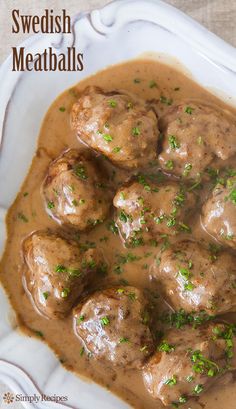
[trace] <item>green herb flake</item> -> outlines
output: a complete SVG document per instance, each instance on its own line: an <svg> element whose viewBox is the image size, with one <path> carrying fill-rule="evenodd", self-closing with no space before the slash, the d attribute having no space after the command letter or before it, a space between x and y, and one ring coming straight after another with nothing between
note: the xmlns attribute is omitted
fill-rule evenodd
<svg viewBox="0 0 236 409"><path fill-rule="evenodd" d="M80 356L82 357L84 355L85 349L83 346L80 350Z"/></svg>
<svg viewBox="0 0 236 409"><path fill-rule="evenodd" d="M76 207L77 205L78 207L78 201L75 199L72 200L72 205Z"/></svg>
<svg viewBox="0 0 236 409"><path fill-rule="evenodd" d="M236 204L236 188L234 189L230 192L229 197L231 201L235 206Z"/></svg>
<svg viewBox="0 0 236 409"><path fill-rule="evenodd" d="M45 300L47 300L49 296L49 292L43 292L43 296Z"/></svg>
<svg viewBox="0 0 236 409"><path fill-rule="evenodd" d="M140 348L140 352L143 352L148 353L148 347L149 346L145 345Z"/></svg>
<svg viewBox="0 0 236 409"><path fill-rule="evenodd" d="M101 318L100 321L103 326L106 326L110 324L110 321L108 317L106 316L105 316Z"/></svg>
<svg viewBox="0 0 236 409"><path fill-rule="evenodd" d="M114 153L119 153L121 151L121 147L117 146L118 147L114 147L112 151Z"/></svg>
<svg viewBox="0 0 236 409"><path fill-rule="evenodd" d="M187 401L187 397L184 395L182 395L179 397L179 401L182 405L182 403L186 403Z"/></svg>
<svg viewBox="0 0 236 409"><path fill-rule="evenodd" d="M132 135L134 136L138 136L142 133L141 132L139 127L133 127L132 130Z"/></svg>
<svg viewBox="0 0 236 409"><path fill-rule="evenodd" d="M185 108L184 112L191 115L193 112L194 108L193 108L189 106L185 107Z"/></svg>
<svg viewBox="0 0 236 409"><path fill-rule="evenodd" d="M152 88L157 88L157 83L153 80L152 79L149 83L149 88L154 89Z"/></svg>
<svg viewBox="0 0 236 409"><path fill-rule="evenodd" d="M17 215L17 218L25 223L27 223L29 221L27 217L21 212L20 211Z"/></svg>
<svg viewBox="0 0 236 409"><path fill-rule="evenodd" d="M131 292L129 293L128 294L128 298L132 301L136 301L137 300L137 296L136 293L132 292Z"/></svg>
<svg viewBox="0 0 236 409"><path fill-rule="evenodd" d="M119 339L119 343L128 343L129 342L129 338L125 337L123 337Z"/></svg>
<svg viewBox="0 0 236 409"><path fill-rule="evenodd" d="M109 134L103 134L103 136L102 134L103 138L106 142L110 142L113 141L113 137Z"/></svg>
<svg viewBox="0 0 236 409"><path fill-rule="evenodd" d="M59 107L59 109L60 112L65 112L66 110L67 109L63 106Z"/></svg>
<svg viewBox="0 0 236 409"><path fill-rule="evenodd" d="M122 210L119 215L120 222L121 221L125 223L128 221L129 217L125 212L125 211Z"/></svg>
<svg viewBox="0 0 236 409"><path fill-rule="evenodd" d="M67 298L70 292L70 289L68 288L64 288L61 292L61 297L63 298Z"/></svg>
<svg viewBox="0 0 236 409"><path fill-rule="evenodd" d="M115 108L117 106L117 102L116 101L112 99L113 100L109 100L108 103L110 107Z"/></svg>
<svg viewBox="0 0 236 409"><path fill-rule="evenodd" d="M166 384L164 385L173 386L177 384L177 379L176 375L173 375L172 377L168 379L164 382Z"/></svg>
<svg viewBox="0 0 236 409"><path fill-rule="evenodd" d="M165 162L165 167L170 170L173 170L174 168L174 164L173 160L169 160Z"/></svg>
<svg viewBox="0 0 236 409"><path fill-rule="evenodd" d="M159 346L159 348L158 346L159 351L169 353L175 350L175 346L168 343L167 341L163 340Z"/></svg>
<svg viewBox="0 0 236 409"><path fill-rule="evenodd" d="M68 271L67 268L63 265L57 265L55 268L55 272L60 273L67 272Z"/></svg>
<svg viewBox="0 0 236 409"><path fill-rule="evenodd" d="M198 384L194 387L193 391L194 393L199 394L203 391L204 387L203 389L203 385L199 384Z"/></svg>
<svg viewBox="0 0 236 409"><path fill-rule="evenodd" d="M183 176L186 176L184 177L188 176L192 168L192 164L191 163L187 163L186 165L185 163L183 174Z"/></svg>
<svg viewBox="0 0 236 409"><path fill-rule="evenodd" d="M114 220L111 220L108 225L107 227L109 231L111 231L114 235L118 235L118 229Z"/></svg>
<svg viewBox="0 0 236 409"><path fill-rule="evenodd" d="M173 100L168 98L164 96L160 96L160 102L168 106L172 105L173 101Z"/></svg>
<svg viewBox="0 0 236 409"><path fill-rule="evenodd" d="M180 144L177 139L176 136L172 135L169 135L168 139L169 143L170 146L172 150L174 150L180 148Z"/></svg>
<svg viewBox="0 0 236 409"><path fill-rule="evenodd" d="M44 335L41 331L37 330L33 330L33 331L35 334L37 336L41 338L45 337L44 336Z"/></svg>
<svg viewBox="0 0 236 409"><path fill-rule="evenodd" d="M77 176L82 179L85 180L89 177L87 176L85 168L83 165L77 165L74 170L74 172L76 175Z"/></svg>

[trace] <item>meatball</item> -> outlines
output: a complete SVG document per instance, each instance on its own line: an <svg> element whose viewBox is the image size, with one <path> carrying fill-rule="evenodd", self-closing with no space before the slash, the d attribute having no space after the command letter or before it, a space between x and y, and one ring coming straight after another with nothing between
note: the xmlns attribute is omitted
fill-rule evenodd
<svg viewBox="0 0 236 409"><path fill-rule="evenodd" d="M116 222L122 235L128 244L135 246L144 242L149 239L156 238L164 234L174 235L181 230L191 230L186 224L186 220L190 210L194 207L195 201L195 197L193 193L185 192L184 189L174 182L169 182L165 185L161 184L158 185L148 181L144 176L139 176L137 181L133 181L128 185L121 188L116 194L113 201L115 207L118 209Z"/></svg>
<svg viewBox="0 0 236 409"><path fill-rule="evenodd" d="M101 256L94 248L83 252L75 241L68 240L56 234L45 231L37 231L25 239L23 243L23 249L24 259L27 267L24 278L24 282L27 292L38 311L49 318L62 318L68 314L74 304L82 294L87 284L93 277L102 262Z"/></svg>
<svg viewBox="0 0 236 409"><path fill-rule="evenodd" d="M94 226L104 221L108 214L110 206L109 195L106 188L103 175L101 171L96 165L90 156L85 152L82 153L76 150L67 150L58 158L50 164L46 178L43 185L43 193L49 215L59 223L75 228L81 231Z"/></svg>
<svg viewBox="0 0 236 409"><path fill-rule="evenodd" d="M122 91L106 92L97 87L87 87L82 94L77 102L73 105L71 117L72 128L76 130L79 138L89 146L105 155L117 166L128 169L140 167L145 167L150 162L156 159L157 145L159 133L156 115L153 110L148 107L143 100L132 94Z"/></svg>
<svg viewBox="0 0 236 409"><path fill-rule="evenodd" d="M165 338L160 344L157 351L150 359L143 371L143 377L145 386L154 399L160 399L165 406L173 404L176 408L178 404L187 402L189 397L196 397L203 393L219 379L219 377L228 371L236 368L236 348L235 327L231 325L218 323L201 328L194 329L186 328L182 330L172 329L166 334Z"/></svg>
<svg viewBox="0 0 236 409"><path fill-rule="evenodd" d="M232 311L236 311L236 258L229 253L218 250L214 246L207 250L201 245L195 242L186 241L179 243L163 252L158 260L153 266L153 275L159 282L165 297L174 309L182 308L188 312L205 310L210 315L220 314Z"/></svg>
<svg viewBox="0 0 236 409"><path fill-rule="evenodd" d="M153 350L153 340L148 325L148 307L147 302L141 291L133 287L126 287L124 288L112 288L99 291L94 294L83 304L75 308L74 312L75 332L83 341L87 350L92 353L95 359L103 359L113 362L111 364L125 366L131 368L140 368Z"/></svg>
<svg viewBox="0 0 236 409"><path fill-rule="evenodd" d="M167 173L171 173L184 178L194 178L199 177L201 172L210 164L215 157L225 160L234 155L236 151L236 123L229 113L218 109L212 106L201 103L189 102L172 107L167 114L160 119L160 128L164 137L163 146L163 150L159 157L160 165Z"/></svg>
<svg viewBox="0 0 236 409"><path fill-rule="evenodd" d="M203 207L202 216L202 224L206 231L212 236L225 245L232 247L236 250L236 177L231 177L226 182L225 186L218 184L213 191L212 194Z"/></svg>

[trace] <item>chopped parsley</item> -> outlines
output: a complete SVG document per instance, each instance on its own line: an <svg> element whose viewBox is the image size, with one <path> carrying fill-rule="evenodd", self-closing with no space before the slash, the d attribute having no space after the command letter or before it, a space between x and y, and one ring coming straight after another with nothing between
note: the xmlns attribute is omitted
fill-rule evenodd
<svg viewBox="0 0 236 409"><path fill-rule="evenodd" d="M204 374L210 377L215 376L219 373L220 370L217 364L213 361L204 357L200 350L194 350L196 351L191 351L191 355L190 358L193 364L193 371L199 374Z"/></svg>
<svg viewBox="0 0 236 409"><path fill-rule="evenodd" d="M123 337L119 339L119 343L128 343L129 342L129 338L125 337Z"/></svg>
<svg viewBox="0 0 236 409"><path fill-rule="evenodd" d="M68 288L64 288L61 292L61 297L63 298L67 298L70 292L70 289Z"/></svg>
<svg viewBox="0 0 236 409"><path fill-rule="evenodd" d="M82 165L77 165L74 169L74 173L80 178L84 180L88 178L87 174L86 173L85 167Z"/></svg>
<svg viewBox="0 0 236 409"><path fill-rule="evenodd" d="M108 101L109 106L113 108L115 108L117 106L117 102L114 100L112 99Z"/></svg>
<svg viewBox="0 0 236 409"><path fill-rule="evenodd" d="M114 220L111 220L108 225L107 227L109 231L111 231L114 235L118 235L118 229Z"/></svg>
<svg viewBox="0 0 236 409"><path fill-rule="evenodd" d="M85 349L83 346L80 350L80 356L82 357L84 355Z"/></svg>
<svg viewBox="0 0 236 409"><path fill-rule="evenodd" d="M45 300L47 300L49 295L49 292L43 292L43 296Z"/></svg>
<svg viewBox="0 0 236 409"><path fill-rule="evenodd" d="M77 205L78 207L78 201L75 199L72 200L72 205L76 207Z"/></svg>
<svg viewBox="0 0 236 409"><path fill-rule="evenodd" d="M229 198L234 205L236 205L236 188L232 190L231 191L229 195Z"/></svg>
<svg viewBox="0 0 236 409"><path fill-rule="evenodd" d="M66 110L67 109L63 106L59 107L59 109L60 112L65 112Z"/></svg>
<svg viewBox="0 0 236 409"><path fill-rule="evenodd" d="M141 131L139 127L133 127L132 130L132 135L135 136L139 136L141 133Z"/></svg>
<svg viewBox="0 0 236 409"><path fill-rule="evenodd" d="M184 177L188 176L192 168L192 164L191 163L187 163L186 165L185 163L183 174L183 176L186 176Z"/></svg>
<svg viewBox="0 0 236 409"><path fill-rule="evenodd" d="M114 147L112 151L114 153L119 153L121 151L121 147L117 146L118 147Z"/></svg>
<svg viewBox="0 0 236 409"><path fill-rule="evenodd" d="M149 88L153 89L151 88L157 88L157 83L153 80L152 79L149 83Z"/></svg>
<svg viewBox="0 0 236 409"><path fill-rule="evenodd" d="M128 221L129 217L130 216L126 214L125 211L122 210L119 215L120 222L121 221L125 223Z"/></svg>
<svg viewBox="0 0 236 409"><path fill-rule="evenodd" d="M203 385L199 384L198 384L194 387L193 391L194 393L199 394L203 391L204 387L203 389Z"/></svg>
<svg viewBox="0 0 236 409"><path fill-rule="evenodd" d="M44 335L41 331L37 330L33 330L33 332L34 332L36 336L43 338L44 336Z"/></svg>
<svg viewBox="0 0 236 409"><path fill-rule="evenodd" d="M161 318L161 321L171 326L171 327L175 327L179 329L186 325L191 325L195 328L200 325L204 324L204 323L214 319L216 317L207 314L204 310L203 310L198 313L192 312L193 313L188 313L183 309L178 310L180 311L174 312L168 312L164 314Z"/></svg>
<svg viewBox="0 0 236 409"><path fill-rule="evenodd" d="M173 170L174 166L174 164L173 160L169 160L165 162L165 167L170 170Z"/></svg>
<svg viewBox="0 0 236 409"><path fill-rule="evenodd" d="M172 150L174 150L180 148L180 144L177 139L176 136L172 135L169 135L168 139L169 143L170 146Z"/></svg>
<svg viewBox="0 0 236 409"><path fill-rule="evenodd" d="M173 375L172 377L168 379L164 382L165 384L166 385L173 386L177 384L177 379L176 375Z"/></svg>
<svg viewBox="0 0 236 409"><path fill-rule="evenodd" d="M187 397L185 395L181 395L179 398L179 402L182 403L186 403L187 401Z"/></svg>
<svg viewBox="0 0 236 409"><path fill-rule="evenodd" d="M110 142L113 141L113 137L109 134L103 134L103 136L102 134L103 138L106 142Z"/></svg>
<svg viewBox="0 0 236 409"><path fill-rule="evenodd" d="M191 115L193 112L194 108L193 108L189 106L188 106L186 107L185 108L185 113L186 113Z"/></svg>
<svg viewBox="0 0 236 409"><path fill-rule="evenodd" d="M17 216L17 218L25 223L27 223L29 221L27 217L21 212L19 212Z"/></svg>
<svg viewBox="0 0 236 409"><path fill-rule="evenodd" d="M105 317L102 317L100 321L103 326L106 326L110 324L110 321L108 317L107 316L103 316Z"/></svg>
<svg viewBox="0 0 236 409"><path fill-rule="evenodd" d="M164 96L160 96L160 102L168 106L172 105L173 101L173 100L168 98Z"/></svg>
<svg viewBox="0 0 236 409"><path fill-rule="evenodd" d="M175 346L170 344L165 340L163 340L159 346L158 349L159 351L169 353L175 350Z"/></svg>

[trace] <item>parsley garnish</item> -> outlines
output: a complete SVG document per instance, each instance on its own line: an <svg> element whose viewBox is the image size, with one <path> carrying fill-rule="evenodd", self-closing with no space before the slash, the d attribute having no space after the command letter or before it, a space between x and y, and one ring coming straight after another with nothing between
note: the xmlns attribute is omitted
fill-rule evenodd
<svg viewBox="0 0 236 409"><path fill-rule="evenodd" d="M169 144L172 150L174 150L180 148L180 144L177 140L176 136L172 135L171 134L168 138Z"/></svg>
<svg viewBox="0 0 236 409"><path fill-rule="evenodd" d="M159 346L159 351L169 353L175 350L175 346L168 343L167 341L163 340Z"/></svg>
<svg viewBox="0 0 236 409"><path fill-rule="evenodd" d="M100 321L103 326L106 326L110 324L110 321L108 317L107 316L103 316L105 317L102 317Z"/></svg>

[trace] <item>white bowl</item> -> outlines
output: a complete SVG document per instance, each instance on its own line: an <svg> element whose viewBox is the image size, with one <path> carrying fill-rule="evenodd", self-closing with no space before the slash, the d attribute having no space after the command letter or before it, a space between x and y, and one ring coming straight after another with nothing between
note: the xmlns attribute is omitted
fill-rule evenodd
<svg viewBox="0 0 236 409"><path fill-rule="evenodd" d="M49 106L59 93L89 75L112 64L136 57L145 52L159 53L161 59L163 53L177 59L203 87L211 88L229 102L236 105L236 101L232 98L236 93L236 50L176 9L158 0L118 0L99 10L78 15L73 19L74 35L37 35L24 42L25 51L35 53L52 45L58 54L74 42L77 52L84 52L85 69L81 72L63 73L59 72L49 73L40 73L32 72L16 73L11 71L11 56L7 59L0 69L0 124L1 136L0 159L0 251L2 253L6 236L4 220L6 212L19 190L31 162L36 146L40 125ZM0 380L9 386L14 392L31 395L38 392L35 386L44 393L69 396L67 404L73 408L86 409L121 409L129 407L106 390L92 383L88 383L64 369L47 346L41 342L21 335L11 327L8 315L12 313L5 293L0 289ZM34 404L24 403L25 408L57 408L64 405L41 403Z"/></svg>

